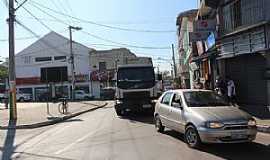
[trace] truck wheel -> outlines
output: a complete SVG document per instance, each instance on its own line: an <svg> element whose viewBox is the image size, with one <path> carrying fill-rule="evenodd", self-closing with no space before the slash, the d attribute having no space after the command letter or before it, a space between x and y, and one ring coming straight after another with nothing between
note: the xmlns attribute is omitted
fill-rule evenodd
<svg viewBox="0 0 270 160"><path fill-rule="evenodd" d="M124 114L124 112L119 105L116 104L115 107L116 114L119 116L123 116Z"/></svg>
<svg viewBox="0 0 270 160"><path fill-rule="evenodd" d="M118 116L122 116L123 114L122 115L122 110L118 109L116 109L116 113Z"/></svg>

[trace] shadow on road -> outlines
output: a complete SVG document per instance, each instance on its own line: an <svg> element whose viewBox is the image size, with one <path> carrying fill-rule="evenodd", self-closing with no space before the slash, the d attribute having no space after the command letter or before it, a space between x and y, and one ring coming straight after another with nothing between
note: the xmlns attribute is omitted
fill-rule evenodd
<svg viewBox="0 0 270 160"><path fill-rule="evenodd" d="M197 150L207 153L220 157L224 159L228 159L235 160L233 159L246 160L252 160L256 159L261 160L269 160L270 154L270 145L265 145L254 142L252 143L232 144L202 144L202 146ZM184 137L184 135L175 131L171 130L167 130L163 133L170 136L171 136L178 140L185 142Z"/></svg>
<svg viewBox="0 0 270 160"><path fill-rule="evenodd" d="M41 159L47 159L62 160L76 160L74 159L66 158L54 156L45 155L39 154L30 153L24 152L14 152L20 154L20 156L14 158L18 158L18 160L21 156L25 155L23 156L28 156L32 158L35 157Z"/></svg>
<svg viewBox="0 0 270 160"><path fill-rule="evenodd" d="M129 112L131 113L126 113L126 115L120 118L125 119L126 119L130 121L132 123L136 123L138 122L150 124L154 124L153 114L151 113L146 112L142 113L135 113Z"/></svg>
<svg viewBox="0 0 270 160"><path fill-rule="evenodd" d="M270 154L270 147L265 145L253 142L254 143L246 144L218 144L204 145L198 150L205 152L210 153L217 156L221 157L225 159L237 159L252 160L256 159L261 160L269 160Z"/></svg>
<svg viewBox="0 0 270 160"><path fill-rule="evenodd" d="M84 120L80 119L68 119L66 120L61 122L61 123L74 122L82 122Z"/></svg>
<svg viewBox="0 0 270 160"><path fill-rule="evenodd" d="M184 135L180 133L173 130L165 130L164 133L165 134L170 136L178 140L180 140L184 142L185 142L184 137Z"/></svg>
<svg viewBox="0 0 270 160"><path fill-rule="evenodd" d="M5 140L4 145L1 150L2 150L2 155L1 159L4 160L10 160L12 155L16 148L14 145L15 138L16 134L16 129L8 129L7 131ZM8 126L11 128L15 128L16 124L16 120L10 120Z"/></svg>

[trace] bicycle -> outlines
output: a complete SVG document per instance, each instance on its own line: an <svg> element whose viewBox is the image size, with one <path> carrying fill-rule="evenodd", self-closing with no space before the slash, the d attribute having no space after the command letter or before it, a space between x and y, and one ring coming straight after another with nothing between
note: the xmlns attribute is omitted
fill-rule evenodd
<svg viewBox="0 0 270 160"><path fill-rule="evenodd" d="M63 101L59 104L58 105L58 109L59 113L63 114L67 114L68 112L68 102L67 98L59 98L60 101Z"/></svg>

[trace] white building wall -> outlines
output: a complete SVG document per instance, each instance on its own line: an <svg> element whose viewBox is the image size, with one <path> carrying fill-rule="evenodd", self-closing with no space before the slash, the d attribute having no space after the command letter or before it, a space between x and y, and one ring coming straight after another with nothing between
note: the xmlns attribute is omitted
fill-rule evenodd
<svg viewBox="0 0 270 160"><path fill-rule="evenodd" d="M70 51L69 46L70 48L69 40L53 32L51 32L40 40L31 45L27 48L22 51L15 56L16 72L17 77L40 77L40 68L45 67L68 66L68 71L70 77L71 74L71 65L67 62L70 55ZM76 74L87 74L88 76L90 70L89 65L90 67L89 60L89 52L91 49L75 42L73 44L73 49L75 66L75 70ZM35 62L35 57L52 57L52 62ZM53 59L54 56L67 56L66 62L61 62L61 60L55 61Z"/></svg>
<svg viewBox="0 0 270 160"><path fill-rule="evenodd" d="M22 51L15 55L16 78L26 78L41 77L41 68L48 67L55 67L66 66L68 70L68 76L71 76L71 64L69 63L70 53L70 48L69 39L66 38L54 32L51 32L40 39ZM89 53L92 49L75 42L73 42L73 48L75 68L76 75L89 75L90 71L90 63L89 59L90 59ZM38 85L18 85L17 88L25 88L44 87L47 85L42 84ZM52 61L40 62L36 62L34 59L38 57L52 57ZM66 56L66 61L60 60L54 60L54 56ZM78 83L78 85L86 85L90 86L90 81L82 83ZM95 88L93 91L99 90Z"/></svg>

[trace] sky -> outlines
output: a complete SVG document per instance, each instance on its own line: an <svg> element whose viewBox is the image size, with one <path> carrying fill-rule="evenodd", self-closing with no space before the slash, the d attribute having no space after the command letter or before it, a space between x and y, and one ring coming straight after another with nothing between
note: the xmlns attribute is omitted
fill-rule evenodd
<svg viewBox="0 0 270 160"><path fill-rule="evenodd" d="M197 8L197 0L28 0L25 4L16 11L16 20L31 30L33 34L19 24L15 24L15 53L19 52L37 40L37 35L41 37L51 31L54 31L68 38L68 25L82 27L82 31L73 31L73 40L95 49L100 50L124 47L128 48L138 56L148 56L153 58L154 65L159 67L161 71L172 69L167 59L171 59L172 55L171 44L177 45L176 24L176 18L178 14L186 10ZM8 10L6 4L7 0L0 0L0 59L8 56L8 26L6 22L8 15ZM19 4L25 0L17 0ZM30 39L19 39L27 37ZM34 17L39 18L38 22ZM15 6L19 5L15 1ZM124 28L124 30L119 30L119 28ZM161 58L166 60L157 60ZM151 32L153 31L160 31L158 32Z"/></svg>

